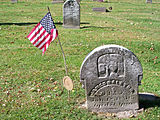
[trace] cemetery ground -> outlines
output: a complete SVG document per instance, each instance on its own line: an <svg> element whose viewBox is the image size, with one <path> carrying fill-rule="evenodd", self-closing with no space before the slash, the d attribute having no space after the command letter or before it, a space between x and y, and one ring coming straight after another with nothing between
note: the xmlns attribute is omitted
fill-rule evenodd
<svg viewBox="0 0 160 120"><path fill-rule="evenodd" d="M139 88L139 92L148 92L160 96L160 4L158 0L153 0L153 4L146 4L144 0L110 0L110 4L106 2L102 3L89 0L84 0L80 2L81 10L81 20L80 29L66 29L62 27L63 22L62 3L58 4L51 4L52 0L19 0L18 3L13 4L8 0L0 0L0 61L0 119L22 120L39 119L71 120L82 119L86 120L103 119L105 116L99 116L84 109L79 108L80 104L85 101L85 90L81 87L79 75L80 75L80 68L83 61L87 54L97 47L102 45L115 44L120 45L129 49L137 56L141 63L143 68L143 75L142 84ZM66 60L69 74L74 83L74 88L71 92L70 99L68 103L68 94L67 90L63 88L62 80L65 75L65 69L61 50L57 40L51 43L44 56L42 56L42 52L31 44L29 40L26 37L32 29L44 16L48 12L47 7L48 5L49 7L56 26L58 30L60 39L66 56ZM131 119L145 120L150 119L156 120L160 119L160 102L147 101L149 102L140 101L140 107L145 109L138 117ZM108 7L112 6L113 10L109 12L92 12L93 7Z"/></svg>

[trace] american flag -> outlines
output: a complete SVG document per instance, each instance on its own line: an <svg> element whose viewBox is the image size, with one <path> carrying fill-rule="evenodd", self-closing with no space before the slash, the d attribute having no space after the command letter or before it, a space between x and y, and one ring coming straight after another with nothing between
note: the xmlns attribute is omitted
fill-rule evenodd
<svg viewBox="0 0 160 120"><path fill-rule="evenodd" d="M32 30L27 37L34 46L42 50L43 55L44 54L46 50L49 46L52 41L58 36L58 32L55 26L50 12L48 12L44 17Z"/></svg>

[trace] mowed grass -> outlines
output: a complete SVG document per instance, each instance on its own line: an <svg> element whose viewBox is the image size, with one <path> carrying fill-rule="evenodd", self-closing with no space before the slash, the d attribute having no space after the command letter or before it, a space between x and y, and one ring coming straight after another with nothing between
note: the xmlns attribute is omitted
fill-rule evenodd
<svg viewBox="0 0 160 120"><path fill-rule="evenodd" d="M110 44L115 44L120 45L129 49L138 57L142 65L144 75L141 86L139 86L139 92L149 92L160 96L160 4L158 0L153 0L153 4L146 4L144 0L110 0L110 3L101 3L90 0L84 0L80 2L81 8L81 29L65 29L62 27L63 19L63 10L62 8L63 4L51 4L51 0L19 0L18 4L13 4L8 0L0 0L0 59L0 119L21 120L25 119L26 120L36 119L75 120L79 119L86 120L101 119L104 117L99 117L95 114L79 108L80 103L85 100L85 91L81 86L79 77L81 64L88 53L98 46ZM70 76L74 83L74 88L71 92L70 102L67 101L68 97L68 92L63 87L62 80L65 75L65 69L61 50L57 40L51 43L44 56L42 56L42 52L31 44L29 40L26 37L32 29L44 16L47 12L47 6L49 6L55 23L58 30L60 39L65 52L67 65ZM160 105L152 103L153 105L145 104L145 111L136 118L132 119L142 119L140 120L152 119L156 120L160 119ZM110 7L111 5L114 9L110 12L105 13L93 12L92 7Z"/></svg>

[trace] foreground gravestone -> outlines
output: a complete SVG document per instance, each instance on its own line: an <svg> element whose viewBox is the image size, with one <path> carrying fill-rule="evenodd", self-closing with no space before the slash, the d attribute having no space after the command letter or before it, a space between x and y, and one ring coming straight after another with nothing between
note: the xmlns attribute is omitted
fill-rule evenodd
<svg viewBox="0 0 160 120"><path fill-rule="evenodd" d="M86 92L86 96L87 102L86 100L87 107L90 111L97 112L117 112L131 110L135 110L139 108L138 91L138 84L140 84L143 75L142 70L141 64L140 63L136 56L129 50L123 47L116 45L107 45L96 48L92 51L85 59L82 64L80 72L80 80Z"/></svg>
<svg viewBox="0 0 160 120"><path fill-rule="evenodd" d="M146 0L146 3L152 3L152 0Z"/></svg>
<svg viewBox="0 0 160 120"><path fill-rule="evenodd" d="M53 0L52 2L53 4L58 3L64 3L64 1L62 0Z"/></svg>
<svg viewBox="0 0 160 120"><path fill-rule="evenodd" d="M11 0L11 3L17 3L19 1L17 0Z"/></svg>
<svg viewBox="0 0 160 120"><path fill-rule="evenodd" d="M75 0L68 0L64 3L63 8L63 27L66 28L80 28L80 7L79 3Z"/></svg>

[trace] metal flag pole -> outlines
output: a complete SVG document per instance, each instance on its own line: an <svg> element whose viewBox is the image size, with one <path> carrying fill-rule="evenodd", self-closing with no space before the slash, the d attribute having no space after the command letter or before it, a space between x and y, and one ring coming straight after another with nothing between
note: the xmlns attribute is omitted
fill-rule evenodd
<svg viewBox="0 0 160 120"><path fill-rule="evenodd" d="M60 45L63 56L65 68L66 74L68 77L68 72L66 62L65 55L60 41L59 37L57 37L58 39L59 45Z"/></svg>
<svg viewBox="0 0 160 120"><path fill-rule="evenodd" d="M63 55L63 59L64 59L64 65L65 65L66 76L63 78L63 83L65 87L66 85L69 85L64 83L66 83L66 81L68 82L71 82L71 88L66 90L68 90L68 101L70 103L70 89L73 89L73 85L72 84L73 84L71 79L68 77L68 70L67 70L66 59L65 59L65 55L59 38L59 36L57 36L58 40ZM64 81L66 77L68 77L66 81ZM48 10L50 12L50 10L48 6ZM62 89L62 93L63 93L64 89ZM68 88L68 86L67 87ZM69 81L68 81L69 80Z"/></svg>
<svg viewBox="0 0 160 120"><path fill-rule="evenodd" d="M49 13L50 11L50 9L47 5L48 11Z"/></svg>
<svg viewBox="0 0 160 120"><path fill-rule="evenodd" d="M61 48L61 50L63 55L63 59L64 59L64 65L65 65L66 76L68 76L68 70L67 70L66 59L65 59L65 55L59 37L57 37L58 38L58 41ZM68 101L70 103L70 90L68 90ZM62 91L63 92L64 89ZM64 82L64 81L63 82ZM64 84L64 83L63 83Z"/></svg>
<svg viewBox="0 0 160 120"><path fill-rule="evenodd" d="M66 62L65 55L60 41L59 37L57 36L60 47L63 55L64 62L66 74L66 76L68 76L68 72ZM50 9L47 5L48 11L49 13L50 11ZM51 13L50 12L50 14L51 14Z"/></svg>

